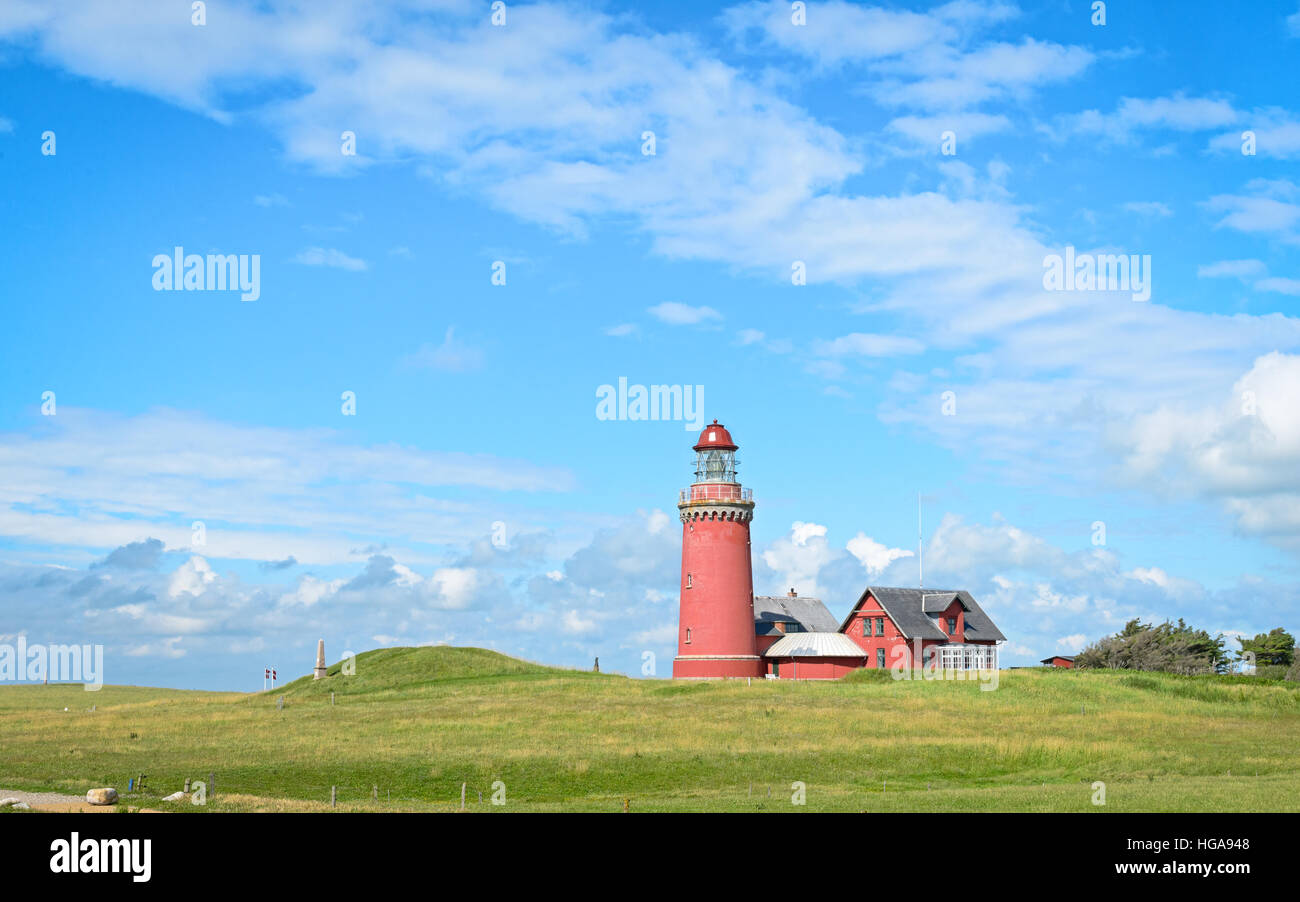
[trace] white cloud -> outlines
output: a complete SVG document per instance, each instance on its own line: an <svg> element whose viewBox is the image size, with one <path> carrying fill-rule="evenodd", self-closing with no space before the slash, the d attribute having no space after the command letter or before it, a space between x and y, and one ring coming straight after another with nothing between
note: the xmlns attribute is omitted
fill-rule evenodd
<svg viewBox="0 0 1300 902"><path fill-rule="evenodd" d="M1230 391L1220 390L1217 402L1209 405L1166 405L1134 419L1130 426L1116 435L1117 442L1126 449L1125 467L1135 481L1219 499L1236 518L1242 530L1271 537L1291 547L1300 547L1300 495L1294 475L1300 471L1300 356L1273 352L1259 357L1249 371L1234 383Z"/></svg>
<svg viewBox="0 0 1300 902"><path fill-rule="evenodd" d="M947 51L881 68L894 76L884 78L876 95L881 102L899 105L914 105L927 109L960 109L1013 95L1024 94L1041 85L1070 79L1087 69L1096 57L1084 48L1025 38L1018 44L1001 42L984 45L970 52Z"/></svg>
<svg viewBox="0 0 1300 902"><path fill-rule="evenodd" d="M915 556L914 551L889 547L860 532L847 542L846 548L865 568L869 576L877 576L897 559Z"/></svg>
<svg viewBox="0 0 1300 902"><path fill-rule="evenodd" d="M834 0L808 5L805 25L792 26L790 4L781 0L760 0L728 8L721 18L735 40L743 44L757 39L760 46L799 54L824 67L851 67L861 72L867 88L880 103L953 111L998 98L1022 94L1043 84L1071 78L1086 69L1095 58L1087 49L1027 38L1018 43L986 42L967 49L981 31L1017 16L1015 7L1006 3L953 2L922 13L865 6Z"/></svg>
<svg viewBox="0 0 1300 902"><path fill-rule="evenodd" d="M945 514L930 538L924 559L931 570L968 574L991 573L991 569L1023 568L1028 569L1048 569L1063 560L1059 550L1035 536L996 517L992 524L968 524L955 515Z"/></svg>
<svg viewBox="0 0 1300 902"><path fill-rule="evenodd" d="M1060 121L1067 133L1096 135L1115 142L1124 143L1131 141L1137 132L1143 130L1167 130L1183 132L1193 132L1219 128L1239 121L1242 115L1227 101L1222 99L1189 97L1179 93L1171 96L1146 99L1127 97L1121 99L1112 113L1102 113L1095 109L1063 117Z"/></svg>
<svg viewBox="0 0 1300 902"><path fill-rule="evenodd" d="M1208 145L1211 150L1231 155L1240 155L1244 144L1243 134L1247 131L1254 133L1254 150L1258 156L1277 159L1293 159L1300 155L1300 120L1290 111L1275 106L1256 110L1242 117L1239 127L1212 138Z"/></svg>
<svg viewBox="0 0 1300 902"><path fill-rule="evenodd" d="M183 638L178 636L164 639L158 642L140 644L127 649L125 654L130 657L159 657L177 659L186 656L186 650L178 646Z"/></svg>
<svg viewBox="0 0 1300 902"><path fill-rule="evenodd" d="M158 611L143 603L134 603L118 606L107 610L91 609L86 612L86 617L97 618L101 622L113 619L114 615L133 621L143 630L150 633L172 633L195 634L208 630L212 625L209 621L199 617L185 616Z"/></svg>
<svg viewBox="0 0 1300 902"><path fill-rule="evenodd" d="M454 327L448 327L440 345L424 344L414 353L405 358L406 363L413 366L451 372L466 372L481 369L484 363L485 355L482 349L474 347L456 339L454 335Z"/></svg>
<svg viewBox="0 0 1300 902"><path fill-rule="evenodd" d="M1211 211L1224 214L1216 225L1243 232L1271 234L1289 243L1300 243L1300 233L1296 228L1300 221L1300 202L1300 187L1286 179L1273 180L1255 179L1245 185L1247 194L1222 194L1213 196L1203 205Z"/></svg>
<svg viewBox="0 0 1300 902"><path fill-rule="evenodd" d="M839 553L830 547L826 539L827 528L820 524L797 521L792 524L789 535L771 543L761 556L763 562L780 578L780 587L791 587L803 595L819 595L822 590L818 583L818 575L824 566L832 562ZM764 588L757 585L755 591L763 595ZM778 591L776 586L767 591Z"/></svg>
<svg viewBox="0 0 1300 902"><path fill-rule="evenodd" d="M1155 217L1168 217L1173 215L1173 211L1165 203L1155 201L1147 202L1129 202L1124 204L1122 208L1126 211L1140 216Z"/></svg>
<svg viewBox="0 0 1300 902"><path fill-rule="evenodd" d="M353 271L364 271L369 267L364 260L352 257L336 249L328 249L317 247L309 247L298 253L291 262L311 266L322 266Z"/></svg>
<svg viewBox="0 0 1300 902"><path fill-rule="evenodd" d="M1138 567L1124 575L1141 582L1160 587L1170 598L1185 598L1202 594L1202 587L1196 582L1172 576L1159 567Z"/></svg>
<svg viewBox="0 0 1300 902"><path fill-rule="evenodd" d="M898 336L861 333L852 333L829 341L820 341L814 344L814 352L820 355L831 356L842 356L849 355L875 357L914 354L924 351L924 346L914 339Z"/></svg>
<svg viewBox="0 0 1300 902"><path fill-rule="evenodd" d="M475 505L438 496L437 486L471 486L490 491L562 491L572 487L574 478L567 471L488 455L425 451L393 445L364 445L331 430L240 426L177 411L157 410L127 418L60 405L57 417L43 418L39 432L0 434L0 534L21 542L94 549L96 553L156 536L170 549L191 549L194 520L207 524L204 558L294 559L305 564L356 562L353 550L369 541L462 543L480 525Z"/></svg>
<svg viewBox="0 0 1300 902"><path fill-rule="evenodd" d="M670 622L635 633L631 637L632 642L640 644L663 645L675 644L678 637L678 623Z"/></svg>
<svg viewBox="0 0 1300 902"><path fill-rule="evenodd" d="M967 142L983 135L1010 130L1012 123L1005 115L968 112L927 116L905 116L896 118L887 125L888 129L903 135L921 147L936 148L940 146L941 136L946 130L955 133L959 149Z"/></svg>
<svg viewBox="0 0 1300 902"><path fill-rule="evenodd" d="M173 573L169 582L168 591L169 597L176 598L184 594L195 596L201 595L210 584L215 581L217 577L206 560L202 557L195 555Z"/></svg>
<svg viewBox="0 0 1300 902"><path fill-rule="evenodd" d="M661 321L673 325L695 325L703 322L723 319L722 315L716 310L707 306L692 306L676 302L665 302L648 309L650 314Z"/></svg>
<svg viewBox="0 0 1300 902"><path fill-rule="evenodd" d="M791 527L791 541L797 546L805 546L810 538L817 537L825 537L828 528L819 524L796 521Z"/></svg>
<svg viewBox="0 0 1300 902"><path fill-rule="evenodd" d="M481 585L480 576L474 568L449 568L436 569L431 578L431 582L436 589L437 597L443 607L454 609L467 608L472 604Z"/></svg>
<svg viewBox="0 0 1300 902"><path fill-rule="evenodd" d="M1228 260L1220 261L1210 264L1198 266L1196 275L1200 278L1234 277L1243 279L1263 273L1266 268L1262 261L1254 259L1244 259L1240 260Z"/></svg>
<svg viewBox="0 0 1300 902"><path fill-rule="evenodd" d="M1279 293L1294 296L1300 296L1300 279L1277 277L1265 278L1255 282L1253 287L1257 290L1261 291Z"/></svg>
<svg viewBox="0 0 1300 902"><path fill-rule="evenodd" d="M334 594L347 582L342 579L326 581L308 574L301 577L298 584L292 592L282 595L279 602L283 606L298 606L309 608L315 605L323 599Z"/></svg>
<svg viewBox="0 0 1300 902"><path fill-rule="evenodd" d="M645 526L648 534L652 536L666 536L670 526L676 518L670 517L666 512L656 509L645 516ZM676 538L673 534L670 538Z"/></svg>
<svg viewBox="0 0 1300 902"><path fill-rule="evenodd" d="M772 353L779 354L790 354L794 349L793 343L788 339L769 339L764 332L751 328L744 329L737 333L736 343L743 347L757 345Z"/></svg>
<svg viewBox="0 0 1300 902"><path fill-rule="evenodd" d="M730 7L722 14L722 20L735 39L743 41L756 37L764 44L799 53L826 65L891 57L923 48L937 40L954 41L957 37L956 27L944 19L906 11L892 11L833 0L813 5L804 25L794 26L791 20L791 5L780 0L760 0Z"/></svg>
<svg viewBox="0 0 1300 902"><path fill-rule="evenodd" d="M582 635L594 632L597 628L597 624L593 619L580 615L577 610L570 610L565 612L561 621L561 628L564 633L574 635Z"/></svg>
<svg viewBox="0 0 1300 902"><path fill-rule="evenodd" d="M1087 610L1089 606L1089 597L1085 594L1067 596L1053 590L1049 584L1039 583L1034 586L1034 595L1030 603L1034 608L1063 609L1071 613L1081 613Z"/></svg>

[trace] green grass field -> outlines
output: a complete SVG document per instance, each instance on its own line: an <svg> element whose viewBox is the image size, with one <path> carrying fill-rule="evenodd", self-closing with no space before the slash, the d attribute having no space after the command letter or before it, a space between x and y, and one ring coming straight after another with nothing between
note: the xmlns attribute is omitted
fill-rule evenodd
<svg viewBox="0 0 1300 902"><path fill-rule="evenodd" d="M331 786L337 787L339 810L458 810L462 783L467 784L467 808L478 811L622 811L693 811L1300 811L1300 686L1248 677L1180 677L1162 674L1033 670L1003 671L997 691L981 691L977 682L897 681L865 671L838 682L743 681L678 683L546 668L479 649L427 647L386 649L359 655L354 676L341 675L336 664L326 680L303 678L273 693L251 695L108 686L96 693L72 685L0 687L0 788L84 793L90 786L115 785L130 807L168 808L157 799L215 771L217 790L206 806L173 805L178 811L328 810ZM127 777L148 773L146 794L126 796ZM494 781L505 783L505 806L490 805ZM795 781L806 784L806 806L790 802ZM1093 805L1093 781L1106 783L1106 805Z"/></svg>

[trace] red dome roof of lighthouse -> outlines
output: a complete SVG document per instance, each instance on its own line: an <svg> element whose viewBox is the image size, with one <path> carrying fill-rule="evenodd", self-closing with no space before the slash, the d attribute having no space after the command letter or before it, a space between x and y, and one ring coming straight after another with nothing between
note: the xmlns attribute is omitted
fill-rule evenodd
<svg viewBox="0 0 1300 902"><path fill-rule="evenodd" d="M727 429L714 419L712 424L706 426L703 430L697 443L692 450L700 451L713 449L734 451L738 449Z"/></svg>

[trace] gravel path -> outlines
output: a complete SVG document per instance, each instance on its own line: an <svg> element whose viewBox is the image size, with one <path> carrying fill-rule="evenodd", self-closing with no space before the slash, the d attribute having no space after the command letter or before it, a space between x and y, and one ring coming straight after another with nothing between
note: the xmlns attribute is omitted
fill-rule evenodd
<svg viewBox="0 0 1300 902"><path fill-rule="evenodd" d="M47 792L34 792L0 789L0 799L15 798L27 803L34 810L41 811L84 812L104 812L116 810L116 806L93 806L88 804L84 796L73 796L64 794Z"/></svg>
<svg viewBox="0 0 1300 902"><path fill-rule="evenodd" d="M48 792L30 792L4 789L0 789L0 799L15 798L33 805L85 803L85 795L80 797Z"/></svg>

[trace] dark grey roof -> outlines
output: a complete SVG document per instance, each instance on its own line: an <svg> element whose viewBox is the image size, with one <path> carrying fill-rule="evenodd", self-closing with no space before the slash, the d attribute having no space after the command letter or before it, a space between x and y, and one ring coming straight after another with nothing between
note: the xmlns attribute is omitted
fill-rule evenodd
<svg viewBox="0 0 1300 902"><path fill-rule="evenodd" d="M950 639L938 622L941 613L956 599L961 603L965 611L965 632L967 640L1002 641L1006 638L968 592L947 590L882 587L866 588L855 606L840 626L840 632L844 631L868 593L874 596L906 638Z"/></svg>
<svg viewBox="0 0 1300 902"><path fill-rule="evenodd" d="M837 623L834 617L819 599L811 597L795 596L756 596L754 600L754 613L757 631L761 635L765 634L763 625L778 621L794 621L801 624L805 632L837 632Z"/></svg>
<svg viewBox="0 0 1300 902"><path fill-rule="evenodd" d="M959 594L954 592L946 592L938 593L924 592L922 604L925 614L940 614L948 608L955 599L959 600Z"/></svg>

